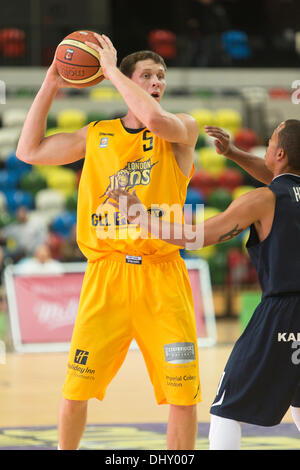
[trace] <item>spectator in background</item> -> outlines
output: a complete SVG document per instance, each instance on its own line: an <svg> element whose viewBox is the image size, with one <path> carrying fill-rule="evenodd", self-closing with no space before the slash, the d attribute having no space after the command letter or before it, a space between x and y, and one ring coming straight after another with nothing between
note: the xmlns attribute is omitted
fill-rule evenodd
<svg viewBox="0 0 300 470"><path fill-rule="evenodd" d="M189 55L188 66L197 67L225 66L227 62L227 57L223 50L221 40L221 33L230 29L230 23L226 12L222 6L216 0L191 0L190 5L189 17L187 22L189 49Z"/></svg>
<svg viewBox="0 0 300 470"><path fill-rule="evenodd" d="M22 274L44 274L42 273L53 274L61 273L63 272L61 263L58 261L51 258L50 250L47 244L42 244L37 247L34 254L34 257L26 258L22 260L18 263L18 272Z"/></svg>
<svg viewBox="0 0 300 470"><path fill-rule="evenodd" d="M13 223L3 228L2 233L3 236L6 240L6 254L10 256L13 262L16 262L26 256L31 256L34 254L36 247L44 243L46 239L48 232L47 226L42 219L32 218L29 216L29 212L27 208L22 206L17 210L16 217L16 221Z"/></svg>

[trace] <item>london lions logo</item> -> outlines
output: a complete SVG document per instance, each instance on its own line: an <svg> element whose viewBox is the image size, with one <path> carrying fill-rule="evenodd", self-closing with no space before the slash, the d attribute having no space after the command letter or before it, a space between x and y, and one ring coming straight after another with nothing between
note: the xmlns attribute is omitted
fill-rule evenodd
<svg viewBox="0 0 300 470"><path fill-rule="evenodd" d="M125 190L129 190L137 186L141 185L146 186L150 183L151 179L151 170L158 162L151 163L151 157L145 161L141 161L141 158L137 160L132 162L128 162L125 167L121 169L116 173L109 177L110 182L106 189L105 193L100 196L100 198L104 197L107 191L112 190L119 188ZM108 199L107 197L102 204L105 204Z"/></svg>

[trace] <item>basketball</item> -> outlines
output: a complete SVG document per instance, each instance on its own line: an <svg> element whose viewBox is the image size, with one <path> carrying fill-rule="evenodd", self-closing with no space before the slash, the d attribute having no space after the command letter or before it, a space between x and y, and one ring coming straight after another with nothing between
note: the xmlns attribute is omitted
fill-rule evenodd
<svg viewBox="0 0 300 470"><path fill-rule="evenodd" d="M56 64L59 75L66 81L79 87L89 87L100 83L104 78L100 64L99 54L92 48L85 44L85 40L99 45L92 31L76 31L65 37L62 42L58 45L56 53Z"/></svg>

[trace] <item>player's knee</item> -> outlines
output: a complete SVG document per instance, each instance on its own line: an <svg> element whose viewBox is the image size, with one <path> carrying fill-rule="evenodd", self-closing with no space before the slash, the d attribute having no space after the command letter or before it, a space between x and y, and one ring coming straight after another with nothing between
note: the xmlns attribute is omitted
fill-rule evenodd
<svg viewBox="0 0 300 470"><path fill-rule="evenodd" d="M193 405L170 405L170 406L174 412L188 415L192 415L196 413L196 406L195 404Z"/></svg>
<svg viewBox="0 0 300 470"><path fill-rule="evenodd" d="M72 400L64 398L62 400L62 409L67 412L71 412L83 409L87 406L87 401L85 400Z"/></svg>

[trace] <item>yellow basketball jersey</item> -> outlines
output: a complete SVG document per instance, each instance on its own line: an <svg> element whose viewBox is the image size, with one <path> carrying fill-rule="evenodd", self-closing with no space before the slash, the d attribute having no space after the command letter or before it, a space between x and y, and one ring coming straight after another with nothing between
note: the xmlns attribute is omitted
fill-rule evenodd
<svg viewBox="0 0 300 470"><path fill-rule="evenodd" d="M152 237L139 229L136 225L127 223L126 219L114 208L109 204L106 194L107 190L120 187L129 191L133 189L146 208L153 214L163 219L178 222L183 222L183 213L182 209L185 202L187 187L190 179L183 174L176 161L171 144L155 136L146 128L133 133L125 129L120 119L105 121L93 122L88 126L85 160L79 185L77 217L77 239L79 247L89 261L94 261L116 251L130 255L155 255L162 256L178 251L178 247Z"/></svg>

